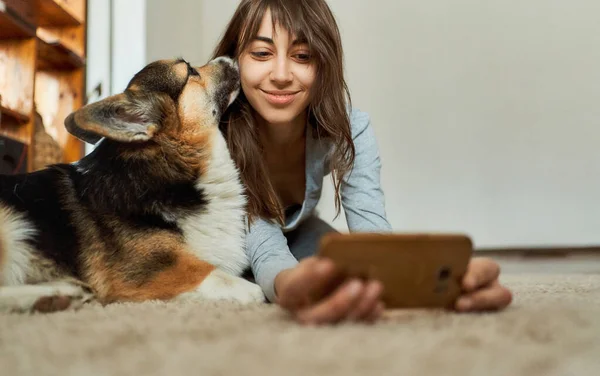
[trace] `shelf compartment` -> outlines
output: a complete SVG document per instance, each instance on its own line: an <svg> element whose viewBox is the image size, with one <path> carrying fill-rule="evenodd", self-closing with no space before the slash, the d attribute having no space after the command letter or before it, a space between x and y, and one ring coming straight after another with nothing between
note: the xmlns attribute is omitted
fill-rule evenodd
<svg viewBox="0 0 600 376"><path fill-rule="evenodd" d="M80 59L85 63L85 55L84 42L85 35L83 26L78 27L56 28L38 28L36 32L38 39L51 46L61 46L60 49L64 51L69 51L69 55L74 55L73 58Z"/></svg>
<svg viewBox="0 0 600 376"><path fill-rule="evenodd" d="M38 52L37 70L69 70L81 68L85 66L85 59L79 56L74 52L69 49L60 42L48 43L38 38L37 54Z"/></svg>
<svg viewBox="0 0 600 376"><path fill-rule="evenodd" d="M30 121L25 124L18 121L13 117L5 116L4 112L1 118L0 135L20 142L29 145L31 141L31 136L30 127L31 123Z"/></svg>
<svg viewBox="0 0 600 376"><path fill-rule="evenodd" d="M0 0L0 40L7 39L15 39L30 38L35 36L35 27L33 26L20 16L20 13L4 0Z"/></svg>
<svg viewBox="0 0 600 376"><path fill-rule="evenodd" d="M36 76L35 85L36 96L35 97L36 109L40 115L47 133L57 141L63 150L65 162L73 162L78 160L83 156L84 146L82 142L70 134L66 129L64 125L64 121L68 115L76 109L81 107L83 102L81 92L83 85L84 74L83 73L84 69L79 69L72 71L39 71Z"/></svg>
<svg viewBox="0 0 600 376"><path fill-rule="evenodd" d="M33 107L35 64L35 56L36 52L34 39L27 39L25 40L0 40L0 111L2 111L3 117L11 117L15 119L17 123L24 123L29 122ZM4 124L0 124L1 129Z"/></svg>

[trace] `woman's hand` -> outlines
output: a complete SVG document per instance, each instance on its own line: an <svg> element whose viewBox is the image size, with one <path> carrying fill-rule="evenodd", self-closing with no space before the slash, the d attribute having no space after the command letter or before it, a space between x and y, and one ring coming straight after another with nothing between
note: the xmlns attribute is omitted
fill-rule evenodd
<svg viewBox="0 0 600 376"><path fill-rule="evenodd" d="M303 260L294 268L280 272L275 280L275 288L277 296L277 303L292 314L296 320L304 324L319 324L336 323L342 321L355 321L372 322L381 316L384 311L384 305L380 300L383 289L382 284L376 281L364 282L357 280L344 281L336 269L332 261L312 257Z"/></svg>
<svg viewBox="0 0 600 376"><path fill-rule="evenodd" d="M492 260L487 258L473 258L468 265L467 271L462 281L463 292L455 305L455 309L460 312L488 311L499 310L508 306L512 300L512 295L510 291L499 283L500 268L498 264Z"/></svg>
<svg viewBox="0 0 600 376"><path fill-rule="evenodd" d="M366 283L359 280L344 281L332 262L329 260L312 257L303 260L295 268L282 271L276 278L275 283L278 304L292 314L297 321L306 324L319 324L336 323L342 321L353 321L374 322L383 314L385 307L381 299L383 288L381 282L371 281ZM509 305L512 300L511 292L499 283L500 268L493 260L485 258L472 258L462 281L463 292L455 304L455 309L460 312L471 312L500 310Z"/></svg>

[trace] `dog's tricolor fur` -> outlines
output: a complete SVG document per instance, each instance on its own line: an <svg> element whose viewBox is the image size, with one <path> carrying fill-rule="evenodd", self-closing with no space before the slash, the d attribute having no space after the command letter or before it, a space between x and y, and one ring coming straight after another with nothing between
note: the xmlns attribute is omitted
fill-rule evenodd
<svg viewBox="0 0 600 376"><path fill-rule="evenodd" d="M245 199L238 174L218 127L219 117L239 92L239 76L237 67L230 59L221 58L195 69L183 60L161 61L149 64L132 79L125 92L86 106L72 114L64 121L68 131L91 144L102 140L93 152L76 163L57 165L30 174L0 177L0 311L56 310L78 303L92 296L103 303L157 299L225 299L243 302L263 301L264 297L259 287L239 277L249 264L243 248Z"/></svg>

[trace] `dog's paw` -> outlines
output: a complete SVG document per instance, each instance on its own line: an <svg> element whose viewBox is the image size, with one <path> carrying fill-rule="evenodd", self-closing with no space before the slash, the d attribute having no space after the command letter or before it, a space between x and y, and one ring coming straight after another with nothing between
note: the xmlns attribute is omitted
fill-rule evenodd
<svg viewBox="0 0 600 376"><path fill-rule="evenodd" d="M7 286L0 288L0 312L9 312L28 313L35 312L46 313L80 308L85 303L91 299L91 294L87 293L83 288L77 285L65 282L50 283L35 285Z"/></svg>
<svg viewBox="0 0 600 376"><path fill-rule="evenodd" d="M71 305L73 301L73 298L69 296L57 295L52 296L45 296L37 299L31 308L31 311L35 312L46 313L61 311L68 309Z"/></svg>
<svg viewBox="0 0 600 376"><path fill-rule="evenodd" d="M265 301L265 296L261 288L257 285L242 278L230 275L220 270L215 270L208 276L204 280L194 291L180 295L178 299L195 300L229 301L243 304L260 303Z"/></svg>

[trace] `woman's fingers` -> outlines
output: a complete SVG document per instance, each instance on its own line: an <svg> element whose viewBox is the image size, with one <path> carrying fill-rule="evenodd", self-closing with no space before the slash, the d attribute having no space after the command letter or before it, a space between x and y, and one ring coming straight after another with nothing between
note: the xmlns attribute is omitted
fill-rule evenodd
<svg viewBox="0 0 600 376"><path fill-rule="evenodd" d="M307 324L311 324L334 323L343 320L358 303L363 293L364 288L364 284L357 280L353 280L344 284L336 291L328 297L313 306L302 310L297 313L297 319L301 322Z"/></svg>
<svg viewBox="0 0 600 376"><path fill-rule="evenodd" d="M381 295L383 291L383 285L378 281L371 281L366 284L361 297L357 304L348 314L347 318L352 321L363 320L373 315L373 312L376 308L380 300Z"/></svg>
<svg viewBox="0 0 600 376"><path fill-rule="evenodd" d="M482 311L499 310L504 308L510 304L512 300L512 295L510 291L499 283L500 268L498 264L489 258L473 258L469 264L466 275L463 279L463 291L466 293L458 299L455 305L455 309L460 312Z"/></svg>
<svg viewBox="0 0 600 376"><path fill-rule="evenodd" d="M472 292L478 289L486 286L498 279L500 272L500 268L498 264L489 258L473 258L469 264L464 278L463 279L463 290L467 292Z"/></svg>
<svg viewBox="0 0 600 376"><path fill-rule="evenodd" d="M316 258L307 258L300 263L293 269L287 271L286 281L282 284L281 291L278 290L279 304L292 312L310 305L313 303L317 296L322 295L324 290L330 286L337 275L335 267L331 261L327 260L320 260Z"/></svg>
<svg viewBox="0 0 600 376"><path fill-rule="evenodd" d="M512 296L511 292L497 281L496 281L487 287L463 296L458 299L455 306L456 310L460 312L479 311L499 310L504 308L510 304L512 300Z"/></svg>
<svg viewBox="0 0 600 376"><path fill-rule="evenodd" d="M345 281L331 260L314 258L302 260L295 268L287 270L281 273L277 292L279 305L293 314L299 322L311 324L335 323L343 320L364 321L374 321L383 313L384 307L379 302L383 289L382 283L375 281L365 283L358 280Z"/></svg>

